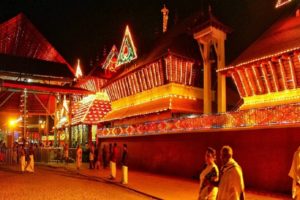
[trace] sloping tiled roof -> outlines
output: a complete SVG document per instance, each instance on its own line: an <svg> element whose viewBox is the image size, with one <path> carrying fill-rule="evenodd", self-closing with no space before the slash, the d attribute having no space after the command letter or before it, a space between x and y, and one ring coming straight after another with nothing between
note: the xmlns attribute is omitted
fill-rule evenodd
<svg viewBox="0 0 300 200"><path fill-rule="evenodd" d="M260 60L266 58L279 55L285 52L292 51L290 50L300 49L300 17L293 16L284 19L277 22L269 29L259 38L242 53L230 66L239 66L248 63Z"/></svg>
<svg viewBox="0 0 300 200"><path fill-rule="evenodd" d="M81 101L76 103L73 108L73 110L72 125L73 125L81 123L88 124L96 124L100 123L100 120L111 110L111 106L109 101L102 100L98 99L95 97L96 98L91 98L90 100L85 102Z"/></svg>
<svg viewBox="0 0 300 200"><path fill-rule="evenodd" d="M68 70L74 74L74 70L60 54L47 40L34 26L28 19L25 15L21 13L15 17L1 24L0 25L0 39L1 43L0 48L0 53L5 55L9 55L19 57L31 58L31 59L47 61L63 64ZM37 68L36 71L42 70ZM46 70L51 71L51 68Z"/></svg>

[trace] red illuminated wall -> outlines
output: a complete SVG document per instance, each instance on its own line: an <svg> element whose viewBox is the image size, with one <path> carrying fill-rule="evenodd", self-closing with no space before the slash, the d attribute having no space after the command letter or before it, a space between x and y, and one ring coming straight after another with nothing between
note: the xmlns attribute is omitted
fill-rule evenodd
<svg viewBox="0 0 300 200"><path fill-rule="evenodd" d="M288 172L292 161L292 157L294 152L300 144L300 128L284 128L282 129L248 130L244 131L211 132L186 134L151 136L101 140L104 142L118 142L119 148L123 143L127 143L129 151L129 168L134 169L179 176L183 176L189 178L198 177L198 171L203 161L205 150L208 146L214 147L219 151L222 145L231 145L234 151L234 157L242 167L244 174L245 183L247 188L254 188L260 190L289 193L291 185L291 180L288 176Z"/></svg>

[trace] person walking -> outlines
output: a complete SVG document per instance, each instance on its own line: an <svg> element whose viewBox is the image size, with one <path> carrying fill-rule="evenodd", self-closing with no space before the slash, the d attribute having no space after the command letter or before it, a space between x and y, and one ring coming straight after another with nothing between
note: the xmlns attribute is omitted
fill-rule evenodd
<svg viewBox="0 0 300 200"><path fill-rule="evenodd" d="M90 144L89 153L89 167L90 169L94 169L95 167L94 163L95 155L95 148L93 144L93 143Z"/></svg>
<svg viewBox="0 0 300 200"><path fill-rule="evenodd" d="M202 171L201 171L199 179L200 179L200 186L198 200L216 200L218 189L217 185L219 180L219 171L217 165L215 164L216 156L216 150L210 147L208 147L206 151L205 158L205 164Z"/></svg>
<svg viewBox="0 0 300 200"><path fill-rule="evenodd" d="M121 179L122 184L128 184L128 153L127 144L123 144L122 161L121 159L122 169L122 181Z"/></svg>
<svg viewBox="0 0 300 200"><path fill-rule="evenodd" d="M111 142L109 145L109 154L108 152L109 164L110 169L111 171L112 163L113 151L113 147Z"/></svg>
<svg viewBox="0 0 300 200"><path fill-rule="evenodd" d="M82 162L82 149L80 145L78 145L76 151L76 167L79 172Z"/></svg>
<svg viewBox="0 0 300 200"><path fill-rule="evenodd" d="M34 153L33 144L30 144L30 146L28 150L28 158L29 156L26 167L25 168L26 171L33 173L34 171Z"/></svg>
<svg viewBox="0 0 300 200"><path fill-rule="evenodd" d="M292 164L288 175L292 178L293 181L292 186L292 198L296 200L300 200L300 145L297 150L295 152L293 156Z"/></svg>
<svg viewBox="0 0 300 200"><path fill-rule="evenodd" d="M21 172L24 172L25 170L26 163L25 158L25 154L26 156L24 146L23 144L20 149L20 162L19 160Z"/></svg>
<svg viewBox="0 0 300 200"><path fill-rule="evenodd" d="M218 194L217 196L217 200L243 200L245 199L244 192L244 183L242 171L241 167L238 164L233 158L233 151L231 147L229 146L223 146L221 150L221 160L223 165L220 171L221 171Z"/></svg>
<svg viewBox="0 0 300 200"><path fill-rule="evenodd" d="M97 148L95 150L95 157L94 162L95 168L99 170L101 167L100 160L101 162L101 145L102 144L98 143Z"/></svg>
<svg viewBox="0 0 300 200"><path fill-rule="evenodd" d="M13 157L12 161L13 159L13 164L17 164L18 155L17 154L18 148L18 144L16 143L14 143L13 148Z"/></svg>
<svg viewBox="0 0 300 200"><path fill-rule="evenodd" d="M65 163L66 164L68 164L69 158L69 148L67 143L66 143L63 148L63 152Z"/></svg>
<svg viewBox="0 0 300 200"><path fill-rule="evenodd" d="M113 148L112 152L111 167L111 179L115 180L114 179L116 178L116 165L118 153L118 148L116 143L115 142Z"/></svg>

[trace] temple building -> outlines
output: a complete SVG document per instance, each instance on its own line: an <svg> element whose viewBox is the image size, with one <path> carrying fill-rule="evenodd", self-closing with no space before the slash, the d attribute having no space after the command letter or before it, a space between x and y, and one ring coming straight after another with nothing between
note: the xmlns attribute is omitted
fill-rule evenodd
<svg viewBox="0 0 300 200"><path fill-rule="evenodd" d="M226 86L225 77L223 74L212 76L213 71L211 65L214 61L214 67L225 67L224 42L226 38L226 34L230 29L221 23L210 13L208 18L203 17L203 12L186 20L172 29L167 31L165 26L166 22L164 21L164 33L157 41L153 48L146 54L138 56L138 49L135 48L134 40L127 25L119 52L114 45L102 66L106 74L113 74L103 87L107 93L111 101L112 110L103 118L102 122L110 126L134 124L149 121L154 121L204 113L208 114L216 111L225 112L227 107L226 100ZM212 88L213 83L218 81L218 88ZM223 108L216 108L218 100ZM166 19L166 13L162 13L165 21Z"/></svg>
<svg viewBox="0 0 300 200"><path fill-rule="evenodd" d="M60 54L35 27L25 15L21 13L13 18L0 24L0 75L1 81L0 102L1 100L0 108L1 122L6 125L5 129L8 134L9 139L8 144L11 145L13 141L23 142L24 139L29 142L39 142L43 140L45 143L52 140L54 141L55 129L53 129L57 120L55 113L61 101L71 94L80 96L85 95L92 94L92 92L82 89L72 87L72 83L75 79L74 70ZM63 135L64 140L67 138Z"/></svg>
<svg viewBox="0 0 300 200"><path fill-rule="evenodd" d="M268 107L273 106L287 104L297 103L300 101L299 97L300 77L300 37L299 39L300 28L299 11L297 10L296 14L278 21L273 25L241 54L237 59L224 69L219 70L220 73L224 73L232 78L238 90L240 96L243 100L243 103L239 109L244 110L254 108Z"/></svg>
<svg viewBox="0 0 300 200"><path fill-rule="evenodd" d="M108 74L107 81L102 88L106 91L111 103L111 110L100 121L101 125L97 132L97 141L103 144L115 142L120 146L125 143L132 149L130 159L131 167L153 172L188 177L198 177L198 172L206 147L211 146L219 150L224 145L229 145L233 147L235 157L243 169L246 186L270 191L285 192L289 190L288 172L293 153L299 145L300 139L298 135L300 119L298 89L300 73L299 68L299 16L282 17L276 22L233 61L225 63L225 51L230 53L233 49L225 48L225 41L232 30L217 19L209 8L208 13L199 12L170 28L166 24L168 12L166 6L162 10L163 18L163 33L148 53L140 55L134 43L134 39L127 26L119 52L115 46L102 66L103 74ZM229 42L232 47L232 37ZM285 5L279 2L278 6Z"/></svg>

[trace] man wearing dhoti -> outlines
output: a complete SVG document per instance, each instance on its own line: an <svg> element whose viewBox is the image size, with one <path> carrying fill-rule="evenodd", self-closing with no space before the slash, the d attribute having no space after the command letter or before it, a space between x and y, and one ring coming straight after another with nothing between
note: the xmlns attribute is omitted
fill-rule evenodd
<svg viewBox="0 0 300 200"><path fill-rule="evenodd" d="M82 150L80 146L80 145L77 146L76 155L76 164L77 170L81 170L80 169L82 162Z"/></svg>
<svg viewBox="0 0 300 200"><path fill-rule="evenodd" d="M223 146L221 150L221 160L223 165L221 169L219 188L217 199L218 200L241 200L245 199L244 194L244 182L241 168L236 161L232 158L233 154L232 148L229 146Z"/></svg>
<svg viewBox="0 0 300 200"><path fill-rule="evenodd" d="M300 200L300 145L294 154L293 157L292 165L288 175L293 179L292 190L292 198L296 200Z"/></svg>
<svg viewBox="0 0 300 200"><path fill-rule="evenodd" d="M20 151L20 159L19 163L20 163L21 172L24 172L25 170L26 163L25 158L25 150L23 145L22 144Z"/></svg>
<svg viewBox="0 0 300 200"><path fill-rule="evenodd" d="M122 159L121 164L122 162L122 178L121 183L124 184L128 184L128 164L127 166L128 160L128 153L127 144L123 144L123 148Z"/></svg>
<svg viewBox="0 0 300 200"><path fill-rule="evenodd" d="M34 154L33 145L31 144L28 151L29 157L29 159L25 168L26 171L31 172L33 173L34 171Z"/></svg>
<svg viewBox="0 0 300 200"><path fill-rule="evenodd" d="M118 148L116 143L114 143L112 154L111 167L111 179L115 179L116 177L116 165L118 153Z"/></svg>

